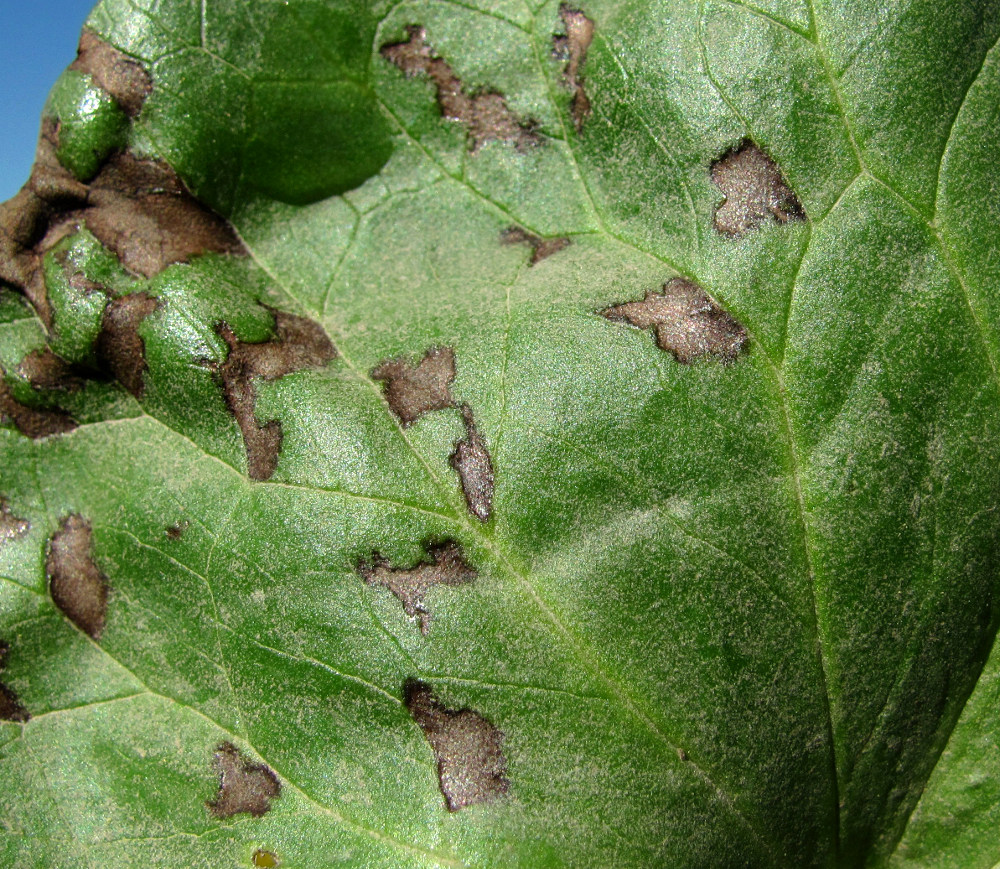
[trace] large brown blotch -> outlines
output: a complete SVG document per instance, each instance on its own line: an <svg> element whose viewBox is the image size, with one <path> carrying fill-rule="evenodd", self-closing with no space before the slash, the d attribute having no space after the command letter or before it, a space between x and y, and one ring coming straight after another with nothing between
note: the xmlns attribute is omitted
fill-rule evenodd
<svg viewBox="0 0 1000 869"><path fill-rule="evenodd" d="M155 311L159 300L145 293L135 293L110 300L103 314L101 327L95 346L96 355L108 366L112 375L137 399L142 398L145 389L144 374L148 369L145 357L145 346L138 330L144 319Z"/></svg>
<svg viewBox="0 0 1000 869"><path fill-rule="evenodd" d="M69 620L95 640L99 639L105 626L109 586L106 578L94 561L92 550L92 532L90 524L79 515L72 514L63 519L59 529L50 539L46 561L46 572L53 601Z"/></svg>
<svg viewBox="0 0 1000 869"><path fill-rule="evenodd" d="M235 254L245 253L243 246L230 225L191 196L175 172L163 162L138 158L128 153L112 156L91 183L86 210L72 217L81 220L102 243L116 254L127 269L144 277L152 277L171 264L190 260L194 256L208 252Z"/></svg>
<svg viewBox="0 0 1000 869"><path fill-rule="evenodd" d="M579 72L586 58L586 54L593 40L595 27L594 22L581 11L564 3L560 6L559 13L567 34L553 36L553 50L558 57L565 58L564 79L566 85L572 93L571 114L576 132L580 133L586 120L591 113L591 103L585 91L583 78Z"/></svg>
<svg viewBox="0 0 1000 869"><path fill-rule="evenodd" d="M52 121L43 122L31 178L17 195L0 206L0 278L22 290L46 325L52 327L52 313L46 291L42 266L44 256L60 240L84 225L133 273L149 279L173 263L185 262L202 253L245 254L245 249L230 225L191 195L173 170L161 161L143 159L127 152L112 155L89 184L83 184L59 163L55 154L57 133Z"/></svg>
<svg viewBox="0 0 1000 869"><path fill-rule="evenodd" d="M116 49L102 39L92 30L86 28L81 33L76 58L69 68L90 75L95 84L110 94L130 118L138 115L153 86L151 77L139 62Z"/></svg>
<svg viewBox="0 0 1000 869"><path fill-rule="evenodd" d="M67 170L60 165L55 155L57 136L55 122L44 118L35 157L35 162L29 182L11 199L0 205L0 279L21 289L47 327L52 325L51 309L47 297L42 269L42 259L45 253L72 230L72 223L62 219L66 215L87 207L88 186L79 181Z"/></svg>
<svg viewBox="0 0 1000 869"><path fill-rule="evenodd" d="M392 412L399 418L403 426L409 426L427 412L453 407L454 402L450 389L456 373L454 351L449 347L435 347L428 350L417 365L410 365L404 357L398 357L383 361L371 371L371 378L385 382L384 394Z"/></svg>
<svg viewBox="0 0 1000 869"><path fill-rule="evenodd" d="M463 405L461 409L463 421L467 432L466 437L456 442L454 451L450 458L450 464L458 472L468 509L479 521L486 522L491 515L494 490L494 472L486 441L479 432L475 424L472 412L468 405Z"/></svg>
<svg viewBox="0 0 1000 869"><path fill-rule="evenodd" d="M30 714L20 701L16 693L4 683L0 682L0 721L7 721L23 723L30 719ZM9 645L4 641L0 639L0 671L4 670L6 657L9 652Z"/></svg>
<svg viewBox="0 0 1000 869"><path fill-rule="evenodd" d="M470 709L450 710L440 703L430 686L411 678L404 684L404 702L416 722L420 726L436 757L440 787L445 799L448 810L453 812L474 804L490 802L509 793L509 782L506 776L506 760L502 748L504 734L480 714Z"/></svg>
<svg viewBox="0 0 1000 869"><path fill-rule="evenodd" d="M477 572L465 561L462 549L456 542L450 541L426 548L431 560L424 560L411 567L392 567L389 561L376 552L370 562L361 562L357 568L359 574L368 585L380 585L390 590L402 604L407 615L417 619L422 634L427 635L431 618L431 614L426 605L424 597L435 585L456 586L472 583L477 576Z"/></svg>
<svg viewBox="0 0 1000 869"><path fill-rule="evenodd" d="M805 215L802 205L785 181L777 164L752 141L747 138L715 162L711 168L711 178L726 197L717 208L714 219L715 229L723 235L739 239L769 220L779 223L804 219Z"/></svg>
<svg viewBox="0 0 1000 869"><path fill-rule="evenodd" d="M69 432L77 427L76 421L64 410L57 408L41 408L29 406L17 400L4 380L4 371L0 367L0 422L11 421L21 434L36 439Z"/></svg>
<svg viewBox="0 0 1000 869"><path fill-rule="evenodd" d="M701 357L713 357L725 363L734 362L748 340L746 329L734 318L715 303L697 283L683 278L674 278L664 285L662 292L647 292L643 300L624 303L602 310L600 314L611 321L627 323L641 329L654 329L659 348L673 355L678 362L689 364Z"/></svg>
<svg viewBox="0 0 1000 869"><path fill-rule="evenodd" d="M426 40L426 30L420 26L407 27L409 39L405 42L383 45L380 54L409 76L426 75L436 87L438 103L443 116L465 125L473 153L488 141L495 140L511 144L520 151L539 144L542 140L533 121L521 121L511 111L502 95L493 91L485 91L469 94L448 63L436 55Z"/></svg>
<svg viewBox="0 0 1000 869"><path fill-rule="evenodd" d="M262 817L270 808L270 801L280 796L281 786L277 775L267 765L254 763L243 757L239 750L231 742L224 742L216 747L213 758L213 765L219 777L219 790L215 800L205 803L212 815L221 819L229 818L237 814L246 813L254 817Z"/></svg>
<svg viewBox="0 0 1000 869"><path fill-rule="evenodd" d="M268 480L276 469L283 437L281 422L273 419L260 426L255 415L257 378L272 381L298 370L321 367L336 357L336 349L321 326L306 318L274 311L276 338L262 343L241 342L226 323L220 323L216 329L230 349L226 360L217 368L228 407L239 425L246 447L249 477L255 480Z"/></svg>

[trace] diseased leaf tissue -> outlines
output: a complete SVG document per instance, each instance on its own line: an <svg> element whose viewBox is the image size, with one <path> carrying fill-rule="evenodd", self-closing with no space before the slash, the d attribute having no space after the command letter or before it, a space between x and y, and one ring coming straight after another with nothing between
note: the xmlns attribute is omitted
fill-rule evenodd
<svg viewBox="0 0 1000 869"><path fill-rule="evenodd" d="M1000 4L652 2L355 4L340 0L161 2L102 0L45 108L35 166L22 192L0 207L0 858L9 866L491 866L861 867L994 866L1000 854L996 618L1000 424L995 109L1000 99Z"/></svg>

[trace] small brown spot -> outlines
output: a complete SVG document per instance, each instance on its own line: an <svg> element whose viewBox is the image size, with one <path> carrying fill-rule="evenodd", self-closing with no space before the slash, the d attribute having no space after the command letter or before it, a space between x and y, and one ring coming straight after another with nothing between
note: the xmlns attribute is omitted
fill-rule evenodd
<svg viewBox="0 0 1000 869"><path fill-rule="evenodd" d="M5 684L0 681L0 720L22 723L26 722L30 719L30 715L26 709L20 702L16 693ZM4 669L6 657L9 651L9 645L4 641L0 639L0 672Z"/></svg>
<svg viewBox="0 0 1000 869"><path fill-rule="evenodd" d="M165 531L166 536L171 540L180 540L190 525L190 521L184 520L168 527Z"/></svg>
<svg viewBox="0 0 1000 869"><path fill-rule="evenodd" d="M752 141L745 140L714 163L711 168L711 179L722 191L726 197L716 210L714 224L717 231L729 237L740 238L770 219L778 223L804 219L805 215L801 204L782 176L777 164Z"/></svg>
<svg viewBox="0 0 1000 869"><path fill-rule="evenodd" d="M410 365L405 358L399 357L382 362L371 371L371 378L385 382L384 395L393 413L400 419L403 426L409 426L425 413L451 407L455 404L450 391L450 386L455 376L455 358L453 350L448 347L435 347L428 350L417 365Z"/></svg>
<svg viewBox="0 0 1000 869"><path fill-rule="evenodd" d="M401 602L407 615L418 620L421 633L427 635L431 617L423 598L429 590L437 585L456 586L471 583L477 576L476 571L465 561L461 547L452 541L426 548L431 560L424 560L409 568L390 567L390 562L375 552L371 563L361 562L356 569L366 583L373 586L380 585L390 590Z"/></svg>
<svg viewBox="0 0 1000 869"><path fill-rule="evenodd" d="M18 373L28 381L33 388L45 390L60 390L70 392L79 390L83 385L83 380L75 374L72 366L53 352L49 347L33 351L24 358L18 368Z"/></svg>
<svg viewBox="0 0 1000 869"><path fill-rule="evenodd" d="M252 861L252 865L258 869L275 869L280 866L280 862L276 854L270 851L263 849L259 849L253 854Z"/></svg>
<svg viewBox="0 0 1000 869"><path fill-rule="evenodd" d="M137 399L141 399L144 392L144 372L148 370L145 358L145 345L137 330L145 318L155 311L158 305L157 299L144 293L134 293L111 300L104 310L101 328L94 347L97 355L108 367L115 378Z"/></svg>
<svg viewBox="0 0 1000 869"><path fill-rule="evenodd" d="M134 117L139 114L144 102L152 90L152 80L141 64L111 46L90 29L83 29L80 38L77 57L69 68L90 75L96 85L111 95L127 115Z"/></svg>
<svg viewBox="0 0 1000 869"><path fill-rule="evenodd" d="M566 85L572 93L571 114L576 132L580 133L586 120L591 113L591 104L584 88L584 80L579 73L594 36L594 22L581 11L564 3L560 6L559 13L566 30L566 34L553 36L553 51L557 57L565 59L564 80Z"/></svg>
<svg viewBox="0 0 1000 869"><path fill-rule="evenodd" d="M95 292L101 292L107 295L111 295L111 291L105 286L88 278L85 274L79 271L72 271L68 277L68 283L72 288L81 292L87 297ZM62 265L66 266L66 257L56 253L56 257Z"/></svg>
<svg viewBox="0 0 1000 869"><path fill-rule="evenodd" d="M478 433L471 410L467 405L463 405L461 411L467 434L466 438L456 442L455 449L450 458L451 465L458 472L469 511L481 521L486 522L491 514L494 489L494 472L485 439Z"/></svg>
<svg viewBox="0 0 1000 869"><path fill-rule="evenodd" d="M688 755L683 748L678 748L677 753L679 760L683 762L688 762Z"/></svg>
<svg viewBox="0 0 1000 869"><path fill-rule="evenodd" d="M440 785L448 810L454 812L471 805L492 801L508 793L510 783L506 777L506 760L502 750L504 734L486 719L471 709L451 710L444 707L427 684L410 678L404 685L404 702L416 722L420 726L436 757Z"/></svg>
<svg viewBox="0 0 1000 869"><path fill-rule="evenodd" d="M275 471L283 437L280 420L271 420L260 426L255 415L256 395L256 378L272 381L298 370L322 367L336 356L336 350L321 326L308 319L274 310L276 338L262 343L241 342L226 323L220 323L217 330L230 349L226 361L217 369L227 403L241 430L247 452L248 474L253 480L268 480Z"/></svg>
<svg viewBox="0 0 1000 869"><path fill-rule="evenodd" d="M26 535L30 529L30 524L27 520L16 517L11 510L6 500L0 496L0 544L10 540L18 539Z"/></svg>
<svg viewBox="0 0 1000 869"><path fill-rule="evenodd" d="M675 278L665 284L661 293L649 291L642 301L629 302L605 309L599 313L611 321L624 322L642 329L654 329L658 346L663 350L671 353L679 363L688 364L703 356L713 356L726 363L735 361L747 341L746 329L711 299L700 286L685 278Z"/></svg>
<svg viewBox="0 0 1000 869"><path fill-rule="evenodd" d="M501 94L491 91L471 94L465 91L463 85L448 63L436 55L426 41L426 30L420 26L407 27L409 39L405 42L384 45L380 53L409 77L425 75L436 85L439 108L445 118L459 122L467 128L473 154L488 141L495 140L507 143L522 151L539 144L542 140L533 121L521 122L510 110Z"/></svg>
<svg viewBox="0 0 1000 869"><path fill-rule="evenodd" d="M524 243L532 248L532 255L528 265L533 266L551 255L564 249L571 244L570 239L563 237L548 238L544 239L519 227L511 226L501 233L501 243L510 245Z"/></svg>
<svg viewBox="0 0 1000 869"><path fill-rule="evenodd" d="M31 407L22 403L16 399L3 379L4 372L0 368L0 422L10 421L24 435L33 439L38 439L57 434L64 434L75 429L77 424L70 415L63 410L56 408L52 409Z"/></svg>
<svg viewBox="0 0 1000 869"><path fill-rule="evenodd" d="M270 802L280 795L281 785L275 773L267 765L254 763L243 757L238 749L231 742L223 742L214 750L213 765L219 777L219 791L215 800L205 803L214 817L224 819L242 813L247 813L254 817L260 817L270 809Z"/></svg>
<svg viewBox="0 0 1000 869"><path fill-rule="evenodd" d="M55 127L45 120L30 180L14 198L0 205L0 278L21 289L47 327L52 327L52 311L47 297L42 266L44 255L61 240L84 224L104 245L116 254L126 269L145 278L153 277L172 263L186 262L202 253L245 254L245 249L227 222L193 198L175 173L165 163L139 158L127 152L112 155L89 185L79 182L59 162L55 155Z"/></svg>
<svg viewBox="0 0 1000 869"><path fill-rule="evenodd" d="M50 593L55 604L75 625L94 639L99 639L105 625L109 589L107 580L94 561L92 553L92 531L90 525L79 515L74 514L66 517L50 540L46 562L46 573L49 580Z"/></svg>

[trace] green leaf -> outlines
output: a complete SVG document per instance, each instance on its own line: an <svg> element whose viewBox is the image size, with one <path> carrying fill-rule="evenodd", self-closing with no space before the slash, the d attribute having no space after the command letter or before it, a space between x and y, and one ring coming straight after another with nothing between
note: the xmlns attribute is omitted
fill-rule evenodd
<svg viewBox="0 0 1000 869"><path fill-rule="evenodd" d="M1000 3L658 0L352 2L348 0L103 0L92 13L79 59L54 87L30 184L0 213L0 857L10 866L934 866L991 867L1000 863L997 611L1000 471L1000 199L995 168L1000 158Z"/></svg>

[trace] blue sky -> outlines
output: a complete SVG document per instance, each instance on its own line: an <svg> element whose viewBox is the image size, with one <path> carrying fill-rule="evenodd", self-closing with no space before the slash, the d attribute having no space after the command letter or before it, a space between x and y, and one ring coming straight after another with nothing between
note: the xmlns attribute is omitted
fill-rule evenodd
<svg viewBox="0 0 1000 869"><path fill-rule="evenodd" d="M80 30L96 0L0 0L0 30L4 47L0 55L0 192L0 202L16 194L29 175L38 133L41 111L49 90L62 70L73 61Z"/></svg>

